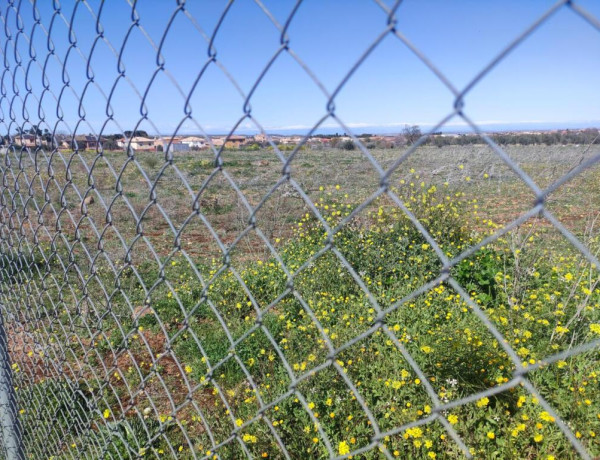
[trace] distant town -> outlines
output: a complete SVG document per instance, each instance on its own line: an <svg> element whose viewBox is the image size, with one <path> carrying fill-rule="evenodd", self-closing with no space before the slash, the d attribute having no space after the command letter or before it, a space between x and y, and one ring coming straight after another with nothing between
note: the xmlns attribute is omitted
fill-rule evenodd
<svg viewBox="0 0 600 460"><path fill-rule="evenodd" d="M39 147L72 150L131 150L135 151L178 152L196 151L208 149L225 149L256 150L274 145L283 150L290 150L299 146L315 150L329 148L352 150L357 148L357 140L366 148L395 148L413 144L417 142L435 146L480 144L486 142L479 134L448 133L436 132L423 139L423 133L418 126L407 126L400 133L384 135L363 133L353 137L346 134L315 135L311 136L267 134L247 135L222 135L152 136L144 131L127 131L122 134L113 134L99 137L91 134L83 135L52 134L47 130L42 130L35 127L12 136L5 136L0 139L0 145L33 148ZM600 144L600 131L596 128L540 131L511 131L490 133L486 134L491 140L500 145L517 144L521 145Z"/></svg>

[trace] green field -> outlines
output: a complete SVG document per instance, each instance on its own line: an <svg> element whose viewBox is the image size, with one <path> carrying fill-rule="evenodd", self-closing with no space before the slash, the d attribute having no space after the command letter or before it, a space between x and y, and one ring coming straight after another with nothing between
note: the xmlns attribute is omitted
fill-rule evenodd
<svg viewBox="0 0 600 460"><path fill-rule="evenodd" d="M596 348L543 365L543 359L600 339L600 299L598 270L544 217L536 213L445 271L435 248L404 211L415 217L450 261L534 208L536 195L487 145L465 146L421 147L392 171L383 190L378 169L360 150L299 150L284 175L282 160L272 151L224 151L217 163L211 151L176 153L167 163L162 153L141 153L129 158L123 152L42 154L10 153L12 175L4 172L2 301L14 315L7 322L25 442L39 458L324 458L355 453L354 458L464 458L453 430L475 458L577 458L577 452L558 426L561 420L591 455L600 456L600 365ZM597 258L599 250L600 174L593 165L549 194L545 207ZM505 151L542 190L599 152L597 146L506 146ZM370 150L370 155L385 172L402 156L402 149ZM469 400L462 399L502 385L503 390ZM536 390L527 387L517 376L524 375ZM93 204L80 205L85 196L94 196ZM496 337L481 318L491 321ZM557 413L548 413L546 401Z"/></svg>

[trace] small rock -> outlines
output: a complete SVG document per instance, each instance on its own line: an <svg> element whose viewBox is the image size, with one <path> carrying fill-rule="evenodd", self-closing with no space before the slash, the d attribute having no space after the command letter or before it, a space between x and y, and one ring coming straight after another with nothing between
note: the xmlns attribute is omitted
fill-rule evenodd
<svg viewBox="0 0 600 460"><path fill-rule="evenodd" d="M95 201L93 196L91 195L90 195L83 199L83 200L81 204L82 206L84 205L88 206L94 203Z"/></svg>

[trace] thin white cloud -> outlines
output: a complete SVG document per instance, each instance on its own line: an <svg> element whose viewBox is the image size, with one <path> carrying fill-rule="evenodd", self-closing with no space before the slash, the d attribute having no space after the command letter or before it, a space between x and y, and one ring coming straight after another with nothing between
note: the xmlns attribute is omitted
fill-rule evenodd
<svg viewBox="0 0 600 460"><path fill-rule="evenodd" d="M493 125L504 126L510 126L529 125L534 124L541 125L545 124L554 126L559 125L586 124L600 124L600 120L574 120L566 121L544 120L473 120L478 126L489 126ZM382 123L352 122L344 123L347 128L354 129L363 129L370 128L374 129L397 128L402 128L408 125L417 125L423 127L432 127L437 125L437 123L417 121L404 121L400 122ZM283 125L265 126L265 131L306 131L312 129L315 125L294 124L296 125ZM445 123L442 127L469 127L468 123L462 120L458 120ZM333 123L325 123L320 125L318 129L344 129L339 124Z"/></svg>

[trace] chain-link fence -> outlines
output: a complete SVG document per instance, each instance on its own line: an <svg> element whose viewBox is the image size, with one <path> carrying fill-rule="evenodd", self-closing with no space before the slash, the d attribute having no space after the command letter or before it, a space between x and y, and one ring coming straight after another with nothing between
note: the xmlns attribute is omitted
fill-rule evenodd
<svg viewBox="0 0 600 460"><path fill-rule="evenodd" d="M290 27L304 4L298 0L281 22L261 0L254 2L279 36L261 72L244 91L219 57L220 29L239 2L228 1L211 31L203 28L184 0L162 5L169 18L159 41L152 40L138 1L126 1L127 15L117 43L105 29L114 19L113 2L46 2L6 0L0 13L2 61L0 123L2 127L1 196L1 352L0 399L3 458L372 458L449 458L492 455L486 446L493 444L497 456L514 456L523 431L533 429L521 456L591 457L600 453L593 428L600 418L593 392L598 328L596 255L586 233L570 227L546 204L551 194L591 172L600 154L589 147L579 163L541 188L524 166L476 125L463 110L465 96L511 53L556 14L576 14L584 25L600 30L600 21L574 1L560 0L502 49L463 89L457 88L396 26L402 2L372 1L381 14L380 32L330 91L296 51ZM384 39L390 38L412 53L451 92L454 103L439 123L413 142L382 157L337 116L335 100ZM428 147L431 137L453 118L466 122L489 153L488 159L530 194L517 215L491 228L463 228L456 207L447 212L436 189L455 185L439 183L421 193L417 174L406 165ZM542 245L575 248L588 284L569 297L579 299L572 317L542 333L533 329L546 321L530 289L524 301L506 283L521 267L498 248L534 219L557 234ZM323 95L323 112L306 134L288 145L264 130L250 105L277 62L289 58ZM239 92L235 125L222 137L210 136L195 117L194 92L215 71ZM202 63L188 86L182 86L162 51L175 25L192 27L197 42L185 46ZM556 410L559 382L531 378L579 357L562 378L589 410L589 421L577 426L574 415ZM153 125L153 89L162 78L175 88L182 109L176 127L168 135ZM345 131L347 151L336 151L322 176L314 169L328 154L313 136L328 121ZM534 341L547 343L546 353L530 360L532 346L508 337L516 327L509 311L530 314ZM323 188L307 178L335 176L349 158L356 162L349 170L370 184L339 183ZM125 126L115 110L123 87L137 97L137 124ZM150 46L156 62L144 80L137 79L134 37ZM574 272L554 267L546 287L573 280ZM257 133L254 144L244 151L240 127L248 124ZM446 344L422 341L458 324ZM102 52L108 53L114 78L94 60ZM458 377L441 382L437 372L448 367ZM530 403L541 419L517 412ZM539 267L523 275L535 280L546 276ZM100 123L89 120L93 110L101 110ZM509 320L496 314L507 304ZM504 192L489 192L499 204ZM589 376L569 380L585 368ZM489 415L495 407L507 420ZM455 345L468 336L466 349ZM495 364L504 374L490 375ZM180 137L196 132L185 144ZM501 444L501 425L508 432ZM477 354L488 345L484 360ZM581 205L593 212L594 202Z"/></svg>

